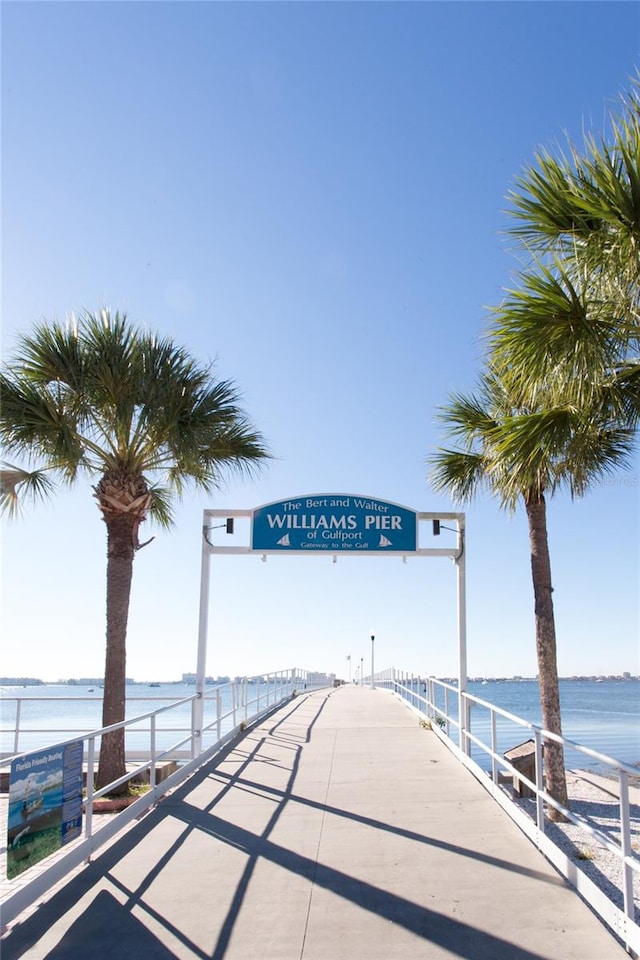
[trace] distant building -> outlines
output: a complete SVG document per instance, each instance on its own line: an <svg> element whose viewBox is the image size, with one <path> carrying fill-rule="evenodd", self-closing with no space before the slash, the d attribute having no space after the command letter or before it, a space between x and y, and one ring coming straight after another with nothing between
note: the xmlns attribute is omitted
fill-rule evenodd
<svg viewBox="0 0 640 960"><path fill-rule="evenodd" d="M189 685L195 685L197 681L197 673L183 673L181 683ZM220 678L216 682L213 677L209 676L205 677L205 684L211 684L217 682L219 682Z"/></svg>

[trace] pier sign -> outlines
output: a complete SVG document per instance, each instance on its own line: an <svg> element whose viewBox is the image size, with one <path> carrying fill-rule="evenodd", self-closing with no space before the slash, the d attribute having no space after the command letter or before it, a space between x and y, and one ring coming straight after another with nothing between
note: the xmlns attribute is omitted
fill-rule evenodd
<svg viewBox="0 0 640 960"><path fill-rule="evenodd" d="M339 494L314 494L271 503L257 508L252 512L251 537L251 550L258 551L357 553L414 553L417 549L418 514L404 506L363 496Z"/></svg>

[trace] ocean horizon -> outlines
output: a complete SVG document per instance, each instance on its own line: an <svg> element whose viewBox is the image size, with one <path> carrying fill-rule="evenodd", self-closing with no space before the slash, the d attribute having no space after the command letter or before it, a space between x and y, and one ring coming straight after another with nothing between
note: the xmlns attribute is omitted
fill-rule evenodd
<svg viewBox="0 0 640 960"><path fill-rule="evenodd" d="M103 686L103 677L60 678L54 681L31 677L0 677L0 688L9 687L48 686L73 686L94 685ZM614 681L640 681L640 674L633 674L628 671L618 674L569 674L560 676L559 681L591 681L595 682ZM125 682L127 686L173 686L180 685L193 686L195 682L195 674L184 673L182 679L144 679L126 678ZM538 676L488 674L468 677L468 684L477 683L538 682ZM244 679L250 682L268 675L259 673L251 675L205 677L205 684L210 685L219 685ZM442 682L457 683L457 677L449 676L439 676L435 678ZM326 677L337 677L336 673L326 673Z"/></svg>

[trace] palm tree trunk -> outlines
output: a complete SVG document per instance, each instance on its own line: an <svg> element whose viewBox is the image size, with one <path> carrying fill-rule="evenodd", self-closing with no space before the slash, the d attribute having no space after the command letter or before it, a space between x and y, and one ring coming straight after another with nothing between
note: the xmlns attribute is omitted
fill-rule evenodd
<svg viewBox="0 0 640 960"><path fill-rule="evenodd" d="M532 576L535 606L536 642L540 695L543 726L553 733L561 735L561 712L557 664L556 639L545 501L543 494L536 493L525 500L529 528ZM568 806L563 744L548 740L544 746L545 787L548 793L563 806ZM548 814L551 820L559 822L567 819L550 805Z"/></svg>
<svg viewBox="0 0 640 960"><path fill-rule="evenodd" d="M132 517L121 514L105 517L108 541L107 558L107 606L106 653L102 725L107 726L121 721L125 718L126 700L126 638L134 553L134 522ZM126 771L124 728L102 736L97 781L98 788L124 775ZM119 792L125 793L128 785L123 785Z"/></svg>

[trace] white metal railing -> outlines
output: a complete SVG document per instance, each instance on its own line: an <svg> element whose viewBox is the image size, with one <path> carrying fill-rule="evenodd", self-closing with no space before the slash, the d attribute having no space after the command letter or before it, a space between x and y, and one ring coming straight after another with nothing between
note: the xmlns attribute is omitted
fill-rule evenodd
<svg viewBox="0 0 640 960"><path fill-rule="evenodd" d="M39 865L37 870L22 872L2 887L9 890L2 903L3 926L9 923L78 865L89 860L96 850L156 803L167 790L174 788L196 769L220 751L237 733L256 722L295 695L325 687L332 682L329 676L297 669L275 672L231 682L205 692L203 698L208 708L202 731L194 729L195 705L200 698L198 693L182 698L132 698L147 701L154 699L163 700L165 705L113 725L88 731L20 728L21 702L29 700L60 702L61 698L5 697L5 701L16 701L15 728L2 731L11 735L15 746L19 747L22 734L75 733L64 740L50 739L35 749L58 748L83 740L83 765L86 772L86 794L82 802L84 817L82 836ZM93 788L101 735L119 729L125 729L125 739L134 732L139 742L140 734L148 734L148 748L134 751L143 758L138 763L128 763L125 775L99 789ZM96 831L92 828L95 802L111 793L128 781L138 781L148 773L150 789ZM189 707L189 724L159 728L158 718ZM157 775L159 765L173 758L181 764L159 783ZM3 767L8 769L13 761L25 755L24 750L2 758ZM178 732L178 739L166 745L167 736ZM160 731L166 741L160 749L158 741ZM202 743L202 750L196 755L194 743ZM73 703L82 698L69 698Z"/></svg>
<svg viewBox="0 0 640 960"><path fill-rule="evenodd" d="M421 678L416 675L393 668L374 675L375 686L392 692L429 723L435 732L493 795L509 814L563 874L577 886L581 894L622 939L627 949L636 955L640 954L640 928L637 924L633 890L634 873L640 879L640 856L633 850L629 790L629 776L638 776L638 769L528 721L467 692L460 694L457 687L433 677ZM616 776L619 793L619 841L585 818L562 805L546 792L544 785L544 756L543 745L545 741L554 741L575 752L610 769ZM622 879L623 907L622 911L599 890L547 837L549 810L552 806L570 822L578 826L590 837L619 859ZM498 719L527 731L534 742L534 779L529 779L498 751ZM530 789L535 797L535 817L531 819L510 797L501 786L501 777L505 772ZM490 777L471 756L472 745L489 759ZM488 723L480 724L470 718L478 713L475 707L487 712ZM489 742L472 730L472 726L488 726ZM461 729L459 715L467 719ZM452 727L456 734L457 744L451 735Z"/></svg>

